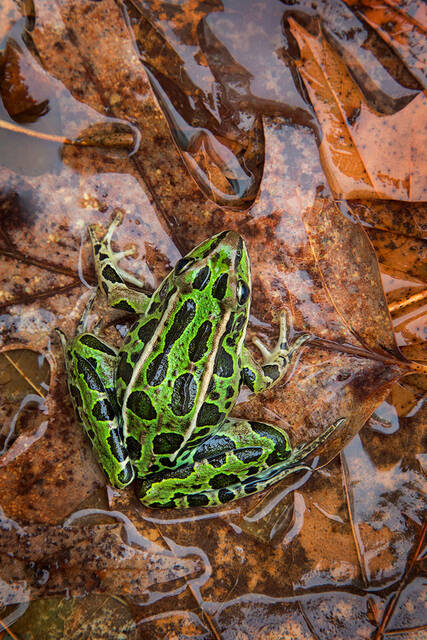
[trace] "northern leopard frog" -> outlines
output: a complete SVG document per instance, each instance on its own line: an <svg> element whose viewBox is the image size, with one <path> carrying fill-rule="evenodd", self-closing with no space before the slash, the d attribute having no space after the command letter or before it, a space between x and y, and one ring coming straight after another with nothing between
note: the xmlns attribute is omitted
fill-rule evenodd
<svg viewBox="0 0 427 640"><path fill-rule="evenodd" d="M278 383L309 336L305 333L289 343L287 337L287 313L281 315L279 341L271 352L258 340L253 340L265 359L262 365L255 361L244 344L251 300L251 281L249 256L243 239L234 231L225 231L206 240L181 259L151 297L128 286L142 284L118 266L119 260L130 252L114 253L110 245L111 236L121 219L117 216L101 241L97 239L94 229L90 229L98 281L111 306L136 314L137 318L118 352L86 329L86 312L81 320L75 337L69 340L62 336L66 360L69 388L75 410L111 483L120 489L136 479L137 496L148 507L169 507L216 506L259 491L304 466L303 460L344 421L340 418L315 440L293 449L286 433L272 425L256 421L228 417L243 383L256 394Z"/></svg>

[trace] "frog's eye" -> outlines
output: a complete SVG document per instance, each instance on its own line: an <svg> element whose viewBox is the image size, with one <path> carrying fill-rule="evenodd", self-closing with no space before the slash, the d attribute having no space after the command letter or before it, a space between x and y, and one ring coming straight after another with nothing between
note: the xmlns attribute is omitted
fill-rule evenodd
<svg viewBox="0 0 427 640"><path fill-rule="evenodd" d="M237 300L240 305L243 305L248 299L250 291L248 285L243 280L239 280L237 285L236 294Z"/></svg>
<svg viewBox="0 0 427 640"><path fill-rule="evenodd" d="M188 269L194 262L194 258L181 258L176 264L175 269L175 273L176 275L180 275Z"/></svg>

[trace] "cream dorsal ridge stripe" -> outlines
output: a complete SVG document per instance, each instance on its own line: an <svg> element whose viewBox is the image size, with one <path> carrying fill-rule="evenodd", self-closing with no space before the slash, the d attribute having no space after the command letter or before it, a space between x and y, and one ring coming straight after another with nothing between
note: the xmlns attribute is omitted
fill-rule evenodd
<svg viewBox="0 0 427 640"><path fill-rule="evenodd" d="M137 363L134 368L132 375L123 398L123 431L125 438L128 434L127 425L127 416L126 411L128 398L133 389L135 384L145 363L147 353L149 353L163 331L165 326L169 319L171 314L171 311L174 307L176 301L180 294L178 289L171 297L166 309L159 321L159 322L150 340L146 343Z"/></svg>
<svg viewBox="0 0 427 640"><path fill-rule="evenodd" d="M202 378L199 392L196 403L194 415L187 430L184 435L184 440L181 446L181 449L183 447L193 432L195 428L200 409L206 397L209 384L212 376L219 344L224 334L224 330L227 324L232 311L228 311L224 316L220 324L216 333L211 352L209 355ZM170 458L173 460L177 457L179 450Z"/></svg>

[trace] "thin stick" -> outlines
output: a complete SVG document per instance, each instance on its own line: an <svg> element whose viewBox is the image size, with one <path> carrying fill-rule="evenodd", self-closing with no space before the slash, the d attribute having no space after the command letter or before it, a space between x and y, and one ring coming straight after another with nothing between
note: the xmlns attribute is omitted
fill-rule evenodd
<svg viewBox="0 0 427 640"><path fill-rule="evenodd" d="M7 352L3 352L2 354L9 362L18 372L25 380L35 391L36 393L44 399L46 399L46 394L38 387L34 383L25 373L15 361L9 356Z"/></svg>

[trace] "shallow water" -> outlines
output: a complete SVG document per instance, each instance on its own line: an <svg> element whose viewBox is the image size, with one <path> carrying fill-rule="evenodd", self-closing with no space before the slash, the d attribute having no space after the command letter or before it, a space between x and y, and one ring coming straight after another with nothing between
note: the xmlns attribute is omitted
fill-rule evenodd
<svg viewBox="0 0 427 640"><path fill-rule="evenodd" d="M424 624L422 569L424 482L425 369L415 363L425 361L426 200L424 67L426 16L422 3L293 2L250 0L92 2L26 3L21 10L7 0L0 6L0 151L1 358L0 497L0 621L11 638L345 638L423 638ZM309 460L312 469L292 475L266 492L210 510L150 510L140 506L131 490L110 489L71 410L56 327L72 336L95 281L86 227L97 222L104 229L118 208L125 214L114 241L121 250L136 244L138 254L121 262L153 291L181 256L206 237L228 228L238 231L246 241L252 264L252 303L247 344L256 335L272 347L277 340L279 311L287 306L294 320L293 333L305 331L314 335L285 382L256 397L243 387L232 415L270 422L288 431L294 445L315 437L337 418L346 417L345 427ZM130 325L129 317L110 312L100 298L92 311L106 340L118 346Z"/></svg>

